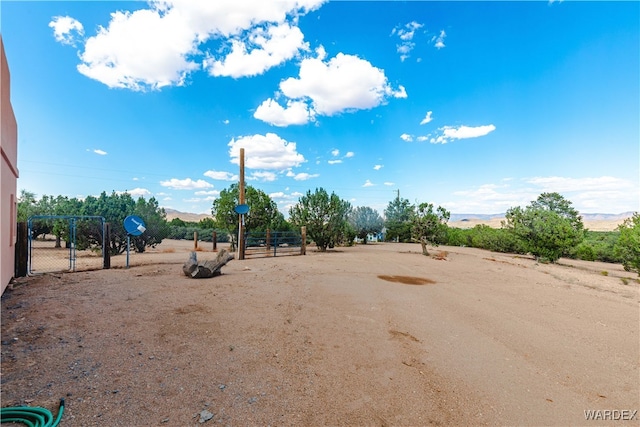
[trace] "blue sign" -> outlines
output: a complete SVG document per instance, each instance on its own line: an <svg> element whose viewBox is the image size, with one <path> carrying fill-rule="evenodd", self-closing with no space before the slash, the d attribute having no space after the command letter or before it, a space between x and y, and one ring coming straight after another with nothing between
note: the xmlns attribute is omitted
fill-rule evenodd
<svg viewBox="0 0 640 427"><path fill-rule="evenodd" d="M128 215L124 220L124 228L130 235L137 236L141 235L146 229L144 222L140 217L133 215Z"/></svg>
<svg viewBox="0 0 640 427"><path fill-rule="evenodd" d="M241 205L237 205L234 209L235 212L241 215L247 214L249 212L250 208L247 204L239 204Z"/></svg>

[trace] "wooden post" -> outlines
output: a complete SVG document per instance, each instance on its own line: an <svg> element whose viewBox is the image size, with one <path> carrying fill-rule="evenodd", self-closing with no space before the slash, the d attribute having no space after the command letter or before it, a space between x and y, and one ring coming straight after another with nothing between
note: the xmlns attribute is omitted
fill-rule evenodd
<svg viewBox="0 0 640 427"><path fill-rule="evenodd" d="M15 251L15 264L14 273L15 277L23 277L27 276L28 271L28 229L27 222L19 222L17 225L17 229Z"/></svg>
<svg viewBox="0 0 640 427"><path fill-rule="evenodd" d="M244 170L244 157L245 153L244 148L240 148L240 153L239 162L240 166L239 183L239 204L245 204L245 193ZM242 215L239 215L239 225L238 248L238 260L244 260L245 258L244 230L244 225L242 219Z"/></svg>
<svg viewBox="0 0 640 427"><path fill-rule="evenodd" d="M266 250L267 254L269 254L270 248L271 238L271 234L270 229L267 229L266 232Z"/></svg>
<svg viewBox="0 0 640 427"><path fill-rule="evenodd" d="M102 249L103 255L103 269L110 269L111 264L110 262L111 258L110 253L111 229L110 223L105 223L104 245Z"/></svg>
<svg viewBox="0 0 640 427"><path fill-rule="evenodd" d="M198 249L198 232L196 231L194 231L194 251Z"/></svg>
<svg viewBox="0 0 640 427"><path fill-rule="evenodd" d="M217 232L214 230L212 234L213 250L215 253L217 250Z"/></svg>
<svg viewBox="0 0 640 427"><path fill-rule="evenodd" d="M301 255L306 255L306 226L302 226L301 229L301 241L302 239L301 246Z"/></svg>

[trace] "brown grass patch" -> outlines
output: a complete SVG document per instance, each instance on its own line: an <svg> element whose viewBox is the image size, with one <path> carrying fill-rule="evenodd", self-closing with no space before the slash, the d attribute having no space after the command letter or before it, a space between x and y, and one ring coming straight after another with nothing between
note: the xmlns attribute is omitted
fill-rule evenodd
<svg viewBox="0 0 640 427"><path fill-rule="evenodd" d="M449 253L446 251L440 251L431 257L434 259L437 260L446 260Z"/></svg>
<svg viewBox="0 0 640 427"><path fill-rule="evenodd" d="M381 275L376 276L383 280L391 282L412 285L416 285L435 284L436 282L430 279L417 277L407 276L382 275Z"/></svg>
<svg viewBox="0 0 640 427"><path fill-rule="evenodd" d="M165 248L160 252L165 253L176 253L175 248Z"/></svg>
<svg viewBox="0 0 640 427"><path fill-rule="evenodd" d="M412 341L416 342L420 342L421 341L414 336L407 332L403 332L395 330L389 330L388 332L390 333L393 338L406 338Z"/></svg>

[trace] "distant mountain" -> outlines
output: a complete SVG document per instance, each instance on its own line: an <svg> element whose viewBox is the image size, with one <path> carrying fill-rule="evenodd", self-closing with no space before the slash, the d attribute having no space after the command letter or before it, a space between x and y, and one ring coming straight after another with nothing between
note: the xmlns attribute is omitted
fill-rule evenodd
<svg viewBox="0 0 640 427"><path fill-rule="evenodd" d="M634 212L631 211L618 214L602 214L598 213L590 214L581 214L581 215L585 221L621 221L632 216Z"/></svg>
<svg viewBox="0 0 640 427"><path fill-rule="evenodd" d="M594 214L581 214L584 221L621 221L632 216L633 212L629 211L624 213L616 214L592 213ZM500 219L505 219L505 213L493 214L456 214L452 213L450 219L450 220L455 222L469 220L481 220L486 221Z"/></svg>
<svg viewBox="0 0 640 427"><path fill-rule="evenodd" d="M458 214L452 213L450 217L450 221L454 221L477 220L483 220L485 221L498 219L502 219L505 217L505 213L491 214Z"/></svg>
<svg viewBox="0 0 640 427"><path fill-rule="evenodd" d="M589 214L581 214L585 228L594 231L611 231L616 229L618 225L622 223L626 218L630 218L634 212L625 212L618 214L603 214L599 213ZM505 219L505 214L451 214L449 225L453 227L462 228L472 228L476 225L483 224L495 228L501 228L501 221Z"/></svg>
<svg viewBox="0 0 640 427"><path fill-rule="evenodd" d="M198 222L203 219L212 217L211 215L201 214L187 213L168 208L164 208L165 212L167 215L167 221L170 221L175 218L178 218L186 222Z"/></svg>

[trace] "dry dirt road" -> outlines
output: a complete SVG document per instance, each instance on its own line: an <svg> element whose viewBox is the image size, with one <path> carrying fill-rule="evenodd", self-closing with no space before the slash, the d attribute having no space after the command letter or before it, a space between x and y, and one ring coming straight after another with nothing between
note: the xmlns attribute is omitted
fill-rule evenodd
<svg viewBox="0 0 640 427"><path fill-rule="evenodd" d="M2 297L2 406L26 403L55 409L61 396L68 402L62 426L317 425L604 425L608 420L587 421L584 411L610 411L609 418L631 417L640 407L640 332L639 283L618 265L561 260L561 265L540 265L531 259L473 249L441 247L432 252L448 251L445 261L422 256L417 245L376 244L298 256L231 261L217 278L193 280L180 272L188 252L162 253L162 264L135 265L131 268L39 276L21 282ZM617 420L620 425L639 425L638 414L633 420ZM199 259L213 258L214 253L199 253ZM214 416L200 424L207 412Z"/></svg>

